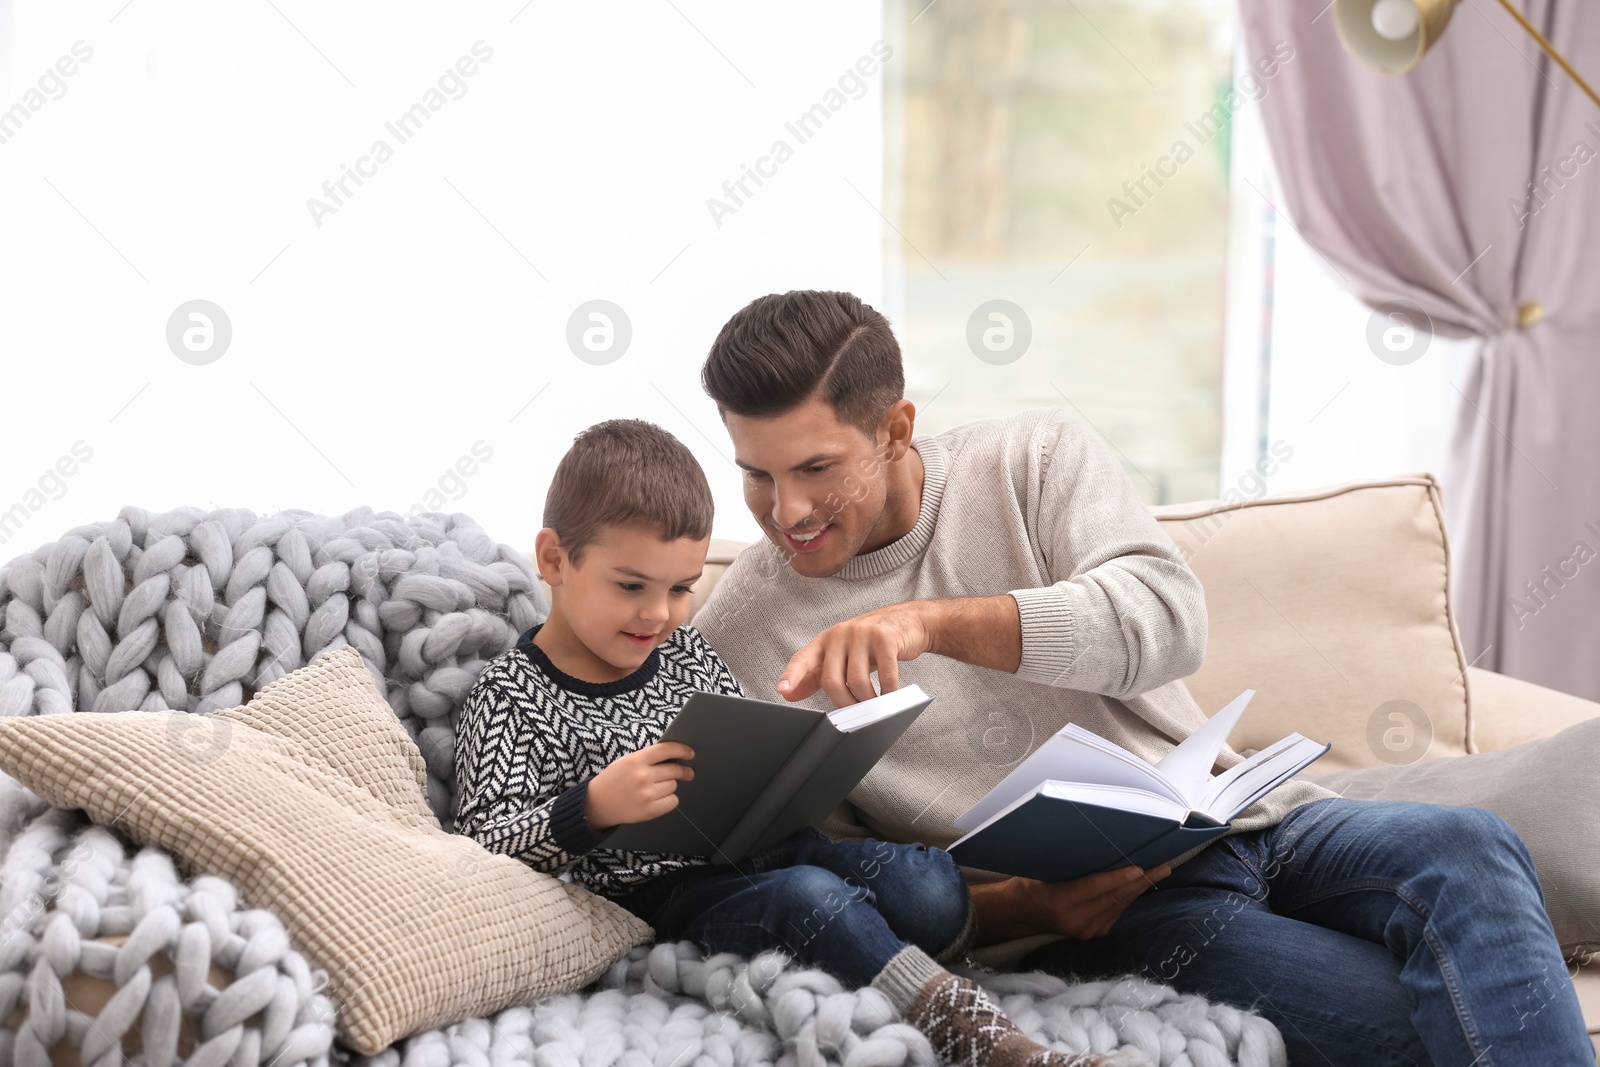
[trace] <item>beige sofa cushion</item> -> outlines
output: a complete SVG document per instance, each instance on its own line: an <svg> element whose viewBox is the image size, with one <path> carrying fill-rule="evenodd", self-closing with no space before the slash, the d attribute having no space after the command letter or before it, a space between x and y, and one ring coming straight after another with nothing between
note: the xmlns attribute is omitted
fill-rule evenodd
<svg viewBox="0 0 1600 1067"><path fill-rule="evenodd" d="M1241 501L1172 505L1151 508L1166 533L1174 540L1205 588L1210 637L1202 668L1184 681L1202 708L1222 707L1246 686L1258 691L1229 741L1238 750L1262 748L1295 730L1333 746L1316 764L1318 772L1403 763L1473 752L1463 657L1447 599L1448 556L1439 486L1431 474L1421 473Z"/></svg>
<svg viewBox="0 0 1600 1067"><path fill-rule="evenodd" d="M1550 736L1578 722L1600 715L1600 703L1477 667L1470 667L1467 672L1475 749L1481 752L1495 751L1529 740Z"/></svg>
<svg viewBox="0 0 1600 1067"><path fill-rule="evenodd" d="M714 537L710 542L701 578L695 584L691 592L690 621L709 596L716 583L741 551L749 546L750 542Z"/></svg>
<svg viewBox="0 0 1600 1067"><path fill-rule="evenodd" d="M358 652L348 644L269 684L246 705L202 715L176 711L85 712L0 719L0 767L52 805L84 809L91 819L173 852L189 874L213 874L233 883L250 906L272 910L311 965L327 972L339 1039L364 1054L376 1054L408 1034L583 987L631 947L654 937L652 929L617 904L441 829L426 801L421 754L385 701Z"/></svg>
<svg viewBox="0 0 1600 1067"><path fill-rule="evenodd" d="M1430 473L1419 473L1240 501L1223 500L1152 507L1152 512L1204 585L1210 634L1204 663L1185 683L1202 708L1221 708L1247 687L1258 691L1229 741L1237 750L1259 749L1296 730L1333 746L1315 765L1319 772L1414 762L1475 751L1462 652L1447 598L1448 554L1439 484ZM747 543L713 538L705 572L692 594L690 620L730 560Z"/></svg>

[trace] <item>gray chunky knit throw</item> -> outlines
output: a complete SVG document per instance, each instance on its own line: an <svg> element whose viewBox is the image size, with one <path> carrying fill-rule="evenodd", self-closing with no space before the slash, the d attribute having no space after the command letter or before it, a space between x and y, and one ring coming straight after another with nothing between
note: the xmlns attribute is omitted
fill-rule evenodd
<svg viewBox="0 0 1600 1067"><path fill-rule="evenodd" d="M796 966L790 957L776 949L747 958L725 953L707 957L691 942L637 946L597 982L598 990L553 997L420 1036L359 1063L361 1067L442 1067L454 1063L567 1067L893 1067L938 1067L927 1038L900 1017L884 995L872 987L849 991L824 971ZM1035 1040L1064 1051L1109 1052L1133 1045L1162 1067L1286 1067L1287 1057L1279 1031L1262 1017L1136 977L1074 984L1041 973L1002 975L961 969L994 995L1012 1020Z"/></svg>
<svg viewBox="0 0 1600 1067"><path fill-rule="evenodd" d="M445 829L454 828L453 718L483 666L549 610L529 560L460 513L411 517L363 508L336 517L291 510L260 518L248 510L182 508L159 514L128 506L112 521L82 526L0 567L0 715L176 708L198 712L244 704L259 688L343 643L355 645L429 765L429 801ZM201 1042L186 1061L189 1065L315 1067L358 1061L333 1041L332 1004L321 991L327 978L294 950L275 915L245 906L229 883L206 875L186 881L169 855L55 807L0 774L0 1062L42 1067L58 1039L79 1047L85 1065L121 1064L121 1035L139 1034L144 1065L173 1064L180 1020L197 1021ZM876 990L845 991L822 971L795 967L783 953L704 959L691 943L636 948L591 989L411 1037L365 1062L376 1065L527 1064L542 1067L755 1067L891 1067L934 1064L925 1037L899 1019ZM998 995L1014 1020L1037 1039L1105 1051L1133 1043L1165 1065L1283 1067L1280 1034L1262 1018L1138 979L1073 985L1042 975L970 974ZM94 1019L68 1005L61 985L75 969L113 980L120 990ZM236 977L220 990L207 982L213 963Z"/></svg>
<svg viewBox="0 0 1600 1067"><path fill-rule="evenodd" d="M529 560L510 546L495 543L468 516L431 514L412 519L362 508L337 517L291 510L260 518L248 510L181 508L161 515L128 506L113 521L82 526L0 568L0 715L175 708L199 713L239 705L261 687L309 662L323 651L351 644L363 655L378 685L427 759L430 803L446 830L454 827L453 717L486 661L511 646L520 632L543 618L548 609Z"/></svg>

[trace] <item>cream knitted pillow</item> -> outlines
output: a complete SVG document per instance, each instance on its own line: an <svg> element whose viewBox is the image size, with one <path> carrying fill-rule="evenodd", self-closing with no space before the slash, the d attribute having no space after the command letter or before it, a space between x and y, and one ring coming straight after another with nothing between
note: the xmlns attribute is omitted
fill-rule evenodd
<svg viewBox="0 0 1600 1067"><path fill-rule="evenodd" d="M347 644L272 682L245 705L201 715L178 711L83 712L0 719L0 767L54 806L84 809L92 820L173 852L190 875L213 874L233 882L248 903L276 913L307 960L327 971L339 1040L364 1054L375 1054L409 1034L581 988L654 931L618 905L441 828L427 804L422 755L382 696L358 651Z"/></svg>

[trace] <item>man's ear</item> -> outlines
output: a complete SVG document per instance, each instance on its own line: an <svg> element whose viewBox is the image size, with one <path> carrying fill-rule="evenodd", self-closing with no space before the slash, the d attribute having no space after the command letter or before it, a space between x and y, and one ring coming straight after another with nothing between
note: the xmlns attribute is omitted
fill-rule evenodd
<svg viewBox="0 0 1600 1067"><path fill-rule="evenodd" d="M877 453L886 462L896 450L896 443L900 443L899 451L903 455L904 451L910 448L910 442L915 433L914 422L916 411L914 404L907 399L903 398L894 403L885 412L879 423Z"/></svg>

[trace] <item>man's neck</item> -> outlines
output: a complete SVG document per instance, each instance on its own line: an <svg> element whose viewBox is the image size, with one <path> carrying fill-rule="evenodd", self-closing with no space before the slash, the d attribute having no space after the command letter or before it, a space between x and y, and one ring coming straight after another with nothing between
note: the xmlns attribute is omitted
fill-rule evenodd
<svg viewBox="0 0 1600 1067"><path fill-rule="evenodd" d="M883 517L884 532L867 540L857 551L859 555L874 551L894 542L909 533L915 526L920 514L924 483L925 470L920 453L915 447L911 447L901 461L891 468L888 497ZM898 485L894 470L904 470Z"/></svg>

